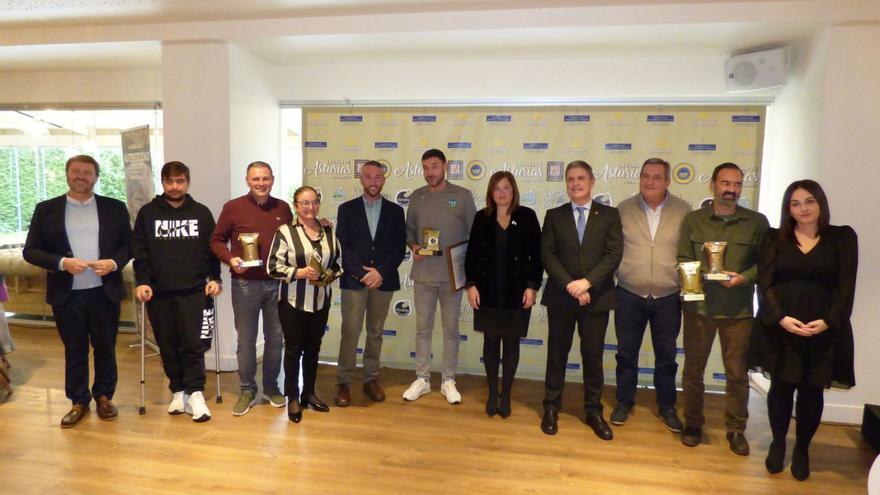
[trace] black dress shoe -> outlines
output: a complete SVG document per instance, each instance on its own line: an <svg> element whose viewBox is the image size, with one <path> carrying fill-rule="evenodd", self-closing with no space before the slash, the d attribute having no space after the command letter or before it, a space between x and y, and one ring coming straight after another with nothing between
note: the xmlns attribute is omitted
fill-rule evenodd
<svg viewBox="0 0 880 495"><path fill-rule="evenodd" d="M498 413L501 418L505 419L509 417L511 413L511 399L509 394L502 393L499 400L498 407Z"/></svg>
<svg viewBox="0 0 880 495"><path fill-rule="evenodd" d="M495 416L498 412L498 400L497 395L490 394L486 401L485 410L487 416L491 417Z"/></svg>
<svg viewBox="0 0 880 495"><path fill-rule="evenodd" d="M781 472L784 466L784 460L786 445L784 441L772 441L769 447L767 456L765 460L765 467L770 474L775 474Z"/></svg>
<svg viewBox="0 0 880 495"><path fill-rule="evenodd" d="M315 393L309 393L311 394L301 396L301 403L310 408L318 412L329 412L330 409L328 405L321 400Z"/></svg>
<svg viewBox="0 0 880 495"><path fill-rule="evenodd" d="M303 409L298 399L294 397L288 401L288 414L289 420L295 423L301 422L302 418Z"/></svg>
<svg viewBox="0 0 880 495"><path fill-rule="evenodd" d="M551 408L547 408L544 413L541 424L541 429L545 434L550 435L555 435L558 431L558 410Z"/></svg>
<svg viewBox="0 0 880 495"><path fill-rule="evenodd" d="M613 439L613 432L608 424L604 419L601 414L591 414L586 417L586 423L600 439L608 441Z"/></svg>
<svg viewBox="0 0 880 495"><path fill-rule="evenodd" d="M726 435L729 445L731 451L739 455L745 456L749 455L749 445L743 433L737 432L728 432Z"/></svg>
<svg viewBox="0 0 880 495"><path fill-rule="evenodd" d="M803 448L796 444L793 450L792 456L791 471L793 477L799 481L804 481L810 476L809 458L808 453L806 448Z"/></svg>
<svg viewBox="0 0 880 495"><path fill-rule="evenodd" d="M702 430L698 428L692 427L686 427L683 431L681 437L681 441L685 446L692 447L696 447L701 443L702 439Z"/></svg>

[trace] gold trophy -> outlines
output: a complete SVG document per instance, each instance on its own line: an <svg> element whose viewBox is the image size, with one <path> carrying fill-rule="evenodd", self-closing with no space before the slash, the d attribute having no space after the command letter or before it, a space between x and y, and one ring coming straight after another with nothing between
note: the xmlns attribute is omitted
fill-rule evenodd
<svg viewBox="0 0 880 495"><path fill-rule="evenodd" d="M681 299L686 302L697 301L701 301L705 300L705 295L702 287L700 275L700 267L703 262L697 261L690 262L680 262L677 267L681 288Z"/></svg>
<svg viewBox="0 0 880 495"><path fill-rule="evenodd" d="M334 278L333 272L323 267L322 262L322 256L317 251L313 251L309 260L309 266L319 273L317 280L309 280L309 283L319 287L324 287L333 282Z"/></svg>
<svg viewBox="0 0 880 495"><path fill-rule="evenodd" d="M259 254L258 243L259 233L240 233L238 239L243 251L242 258L240 265L241 268L247 268L264 266Z"/></svg>
<svg viewBox="0 0 880 495"><path fill-rule="evenodd" d="M417 253L418 255L425 256L441 256L442 252L440 248L439 239L440 231L435 229L423 228L422 231L422 243Z"/></svg>
<svg viewBox="0 0 880 495"><path fill-rule="evenodd" d="M706 280L721 281L729 280L730 276L724 272L724 254L728 243L724 241L709 241L703 243L703 250L706 256L707 264L707 270L704 276Z"/></svg>

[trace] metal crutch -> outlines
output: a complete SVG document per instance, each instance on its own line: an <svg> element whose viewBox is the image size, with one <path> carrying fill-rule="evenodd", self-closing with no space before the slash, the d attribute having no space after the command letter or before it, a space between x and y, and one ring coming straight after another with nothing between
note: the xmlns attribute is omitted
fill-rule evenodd
<svg viewBox="0 0 880 495"><path fill-rule="evenodd" d="M145 333L146 321L145 302L141 301L140 308L141 306L140 330L140 362L141 366L140 383L140 400L139 415L146 415L145 400Z"/></svg>
<svg viewBox="0 0 880 495"><path fill-rule="evenodd" d="M219 311L219 305L217 296L213 296L214 310L214 340L216 386L216 403L221 405L222 401L221 389L220 368L219 354L220 350Z"/></svg>

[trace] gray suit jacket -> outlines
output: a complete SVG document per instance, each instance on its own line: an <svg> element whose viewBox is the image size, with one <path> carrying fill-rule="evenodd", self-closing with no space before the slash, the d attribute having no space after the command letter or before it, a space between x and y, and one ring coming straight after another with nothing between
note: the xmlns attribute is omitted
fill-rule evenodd
<svg viewBox="0 0 880 495"><path fill-rule="evenodd" d="M585 278L592 284L590 291L591 303L586 306L586 311L607 311L615 307L615 300L613 275L623 256L622 226L618 210L593 201L582 242L578 242L576 226L570 203L548 210L544 221L541 240L541 259L549 277L543 293L542 304L546 306L575 309L579 307L577 300L568 294L565 288L570 281Z"/></svg>

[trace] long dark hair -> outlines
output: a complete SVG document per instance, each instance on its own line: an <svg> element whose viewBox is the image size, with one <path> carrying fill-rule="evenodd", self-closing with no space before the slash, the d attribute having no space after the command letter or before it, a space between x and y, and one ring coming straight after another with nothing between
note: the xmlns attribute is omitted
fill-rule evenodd
<svg viewBox="0 0 880 495"><path fill-rule="evenodd" d="M795 190L802 189L808 192L818 201L820 209L817 228L817 234L821 234L830 224L830 209L828 203L827 197L822 188L817 182L809 179L803 179L791 183L785 190L782 202L780 220L780 241L798 243L794 234L794 228L796 224L796 220L791 216L790 209L791 198Z"/></svg>
<svg viewBox="0 0 880 495"><path fill-rule="evenodd" d="M513 197L508 212L512 213L519 207L520 201L520 197L517 184L514 175L508 171L496 171L490 178L488 185L486 197L486 212L487 216L491 216L496 213L497 207L493 196L493 192L498 183L503 179L507 179L511 186L513 193Z"/></svg>

